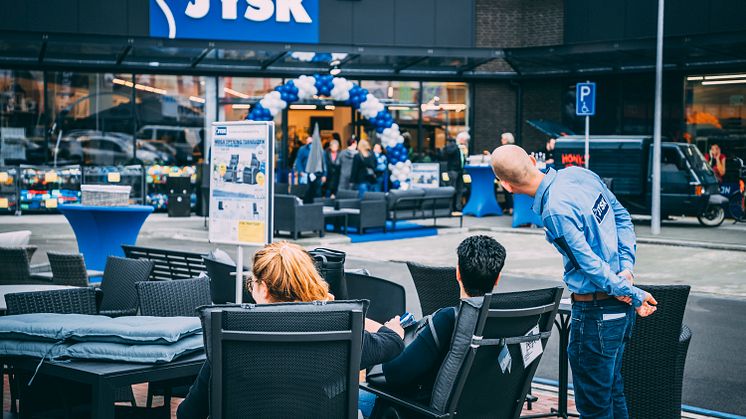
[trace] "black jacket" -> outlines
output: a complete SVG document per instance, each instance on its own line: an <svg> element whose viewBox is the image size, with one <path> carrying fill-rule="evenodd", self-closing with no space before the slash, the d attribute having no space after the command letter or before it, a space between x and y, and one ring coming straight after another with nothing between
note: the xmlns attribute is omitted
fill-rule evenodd
<svg viewBox="0 0 746 419"><path fill-rule="evenodd" d="M446 145L443 150L443 157L446 162L447 166L447 171L452 172L459 172L463 171L462 159L461 154L459 147L455 141L449 141Z"/></svg>
<svg viewBox="0 0 746 419"><path fill-rule="evenodd" d="M405 347L401 338L394 331L382 326L377 333L370 333L364 330L360 366L361 370L389 361L397 357ZM209 415L209 394L211 371L210 363L205 361L196 380L190 388L187 396L179 406L177 412L177 419L206 419Z"/></svg>
<svg viewBox="0 0 746 419"><path fill-rule="evenodd" d="M364 183L373 184L376 182L375 171L377 163L374 153L370 152L367 158L360 153L356 154L353 161L353 165L350 180L352 184L359 184Z"/></svg>

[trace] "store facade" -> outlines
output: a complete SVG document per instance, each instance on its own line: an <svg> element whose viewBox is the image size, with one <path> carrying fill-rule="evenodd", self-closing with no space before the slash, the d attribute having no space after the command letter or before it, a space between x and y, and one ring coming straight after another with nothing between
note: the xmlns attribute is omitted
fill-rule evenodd
<svg viewBox="0 0 746 419"><path fill-rule="evenodd" d="M469 0L457 2L442 0L327 0L225 1L129 0L118 2L65 1L24 3L0 16L0 166L14 168L0 182L0 195L17 181L19 191L58 190L57 195L42 192L41 208L50 198L62 203L82 178L126 182L130 172L108 175L115 168L140 166L145 180L138 197L144 202L162 203L161 183L169 173L192 174L196 185L199 163L204 159L208 125L215 120L243 120L254 104L275 87L299 75L334 72L361 85L386 104L403 133L414 160L433 160L447 138L468 130L473 153L494 149L501 132L512 132L528 150L539 150L547 137L527 121L550 120L578 130L580 121L573 116L574 83L591 79L599 84L599 115L591 121L594 134L649 134L652 130L655 9L644 1L615 0L602 7L590 0ZM746 74L746 27L734 17L746 6L736 0L700 4L682 0L668 5L664 90L664 135L671 139L696 142L704 152L716 141L726 155L746 155ZM294 104L277 116L277 167L286 170L292 165L295 150L318 123L325 141L333 136L377 139L372 128L350 105L322 98ZM49 176L50 167L81 167ZM17 199L28 204L35 196L22 191ZM20 164L38 168L24 175ZM699 20L696 28L681 22Z"/></svg>

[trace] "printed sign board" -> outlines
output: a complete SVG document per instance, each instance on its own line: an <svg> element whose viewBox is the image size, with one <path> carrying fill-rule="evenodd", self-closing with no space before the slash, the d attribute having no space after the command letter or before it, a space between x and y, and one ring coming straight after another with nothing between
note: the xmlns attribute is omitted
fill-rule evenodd
<svg viewBox="0 0 746 419"><path fill-rule="evenodd" d="M440 182L440 165L437 163L412 163L411 182L411 187L416 188L435 188L439 186Z"/></svg>
<svg viewBox="0 0 746 419"><path fill-rule="evenodd" d="M578 83L576 86L576 116L595 116L596 83L588 82L586 83Z"/></svg>
<svg viewBox="0 0 746 419"><path fill-rule="evenodd" d="M319 0L190 0L150 0L150 36L174 39L199 39L241 41L319 43Z"/></svg>
<svg viewBox="0 0 746 419"><path fill-rule="evenodd" d="M212 123L210 158L210 199L209 240L213 243L260 246L270 242L272 238L273 200L274 122L239 121L237 122L216 122Z"/></svg>

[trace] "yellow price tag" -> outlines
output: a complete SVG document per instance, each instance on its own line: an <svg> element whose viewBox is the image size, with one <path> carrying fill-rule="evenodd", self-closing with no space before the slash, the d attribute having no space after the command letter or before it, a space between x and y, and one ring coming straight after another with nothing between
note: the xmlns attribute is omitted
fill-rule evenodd
<svg viewBox="0 0 746 419"><path fill-rule="evenodd" d="M441 178L443 182L449 182L450 180L450 178L447 172L442 172L441 174Z"/></svg>
<svg viewBox="0 0 746 419"><path fill-rule="evenodd" d="M7 209L9 206L9 202L7 198L0 198L0 208L5 209Z"/></svg>
<svg viewBox="0 0 746 419"><path fill-rule="evenodd" d="M471 176L468 174L464 174L463 177L463 182L468 184L472 182Z"/></svg>
<svg viewBox="0 0 746 419"><path fill-rule="evenodd" d="M112 172L107 174L107 181L110 183L119 183L121 180L121 174L117 172Z"/></svg>
<svg viewBox="0 0 746 419"><path fill-rule="evenodd" d="M262 173L258 173L256 176L256 181L259 186L264 186L265 182L265 175Z"/></svg>
<svg viewBox="0 0 746 419"><path fill-rule="evenodd" d="M245 221L243 220L238 222L238 241L248 243L260 243L264 242L264 222L260 221Z"/></svg>
<svg viewBox="0 0 746 419"><path fill-rule="evenodd" d="M57 172L53 171L49 171L45 173L45 180L47 183L56 182L58 181L58 176Z"/></svg>
<svg viewBox="0 0 746 419"><path fill-rule="evenodd" d="M0 183L5 183L7 182L9 177L7 172L0 172Z"/></svg>
<svg viewBox="0 0 746 419"><path fill-rule="evenodd" d="M45 207L50 209L59 207L58 206L58 202L57 199L53 198L51 199L46 199L45 202Z"/></svg>

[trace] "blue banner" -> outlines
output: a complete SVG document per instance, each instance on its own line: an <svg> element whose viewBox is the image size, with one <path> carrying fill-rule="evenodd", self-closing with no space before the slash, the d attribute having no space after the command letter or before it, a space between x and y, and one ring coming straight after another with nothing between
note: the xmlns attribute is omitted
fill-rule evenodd
<svg viewBox="0 0 746 419"><path fill-rule="evenodd" d="M159 0L150 0L150 36L175 39L198 39L267 42L286 42L319 43L319 0Z"/></svg>

